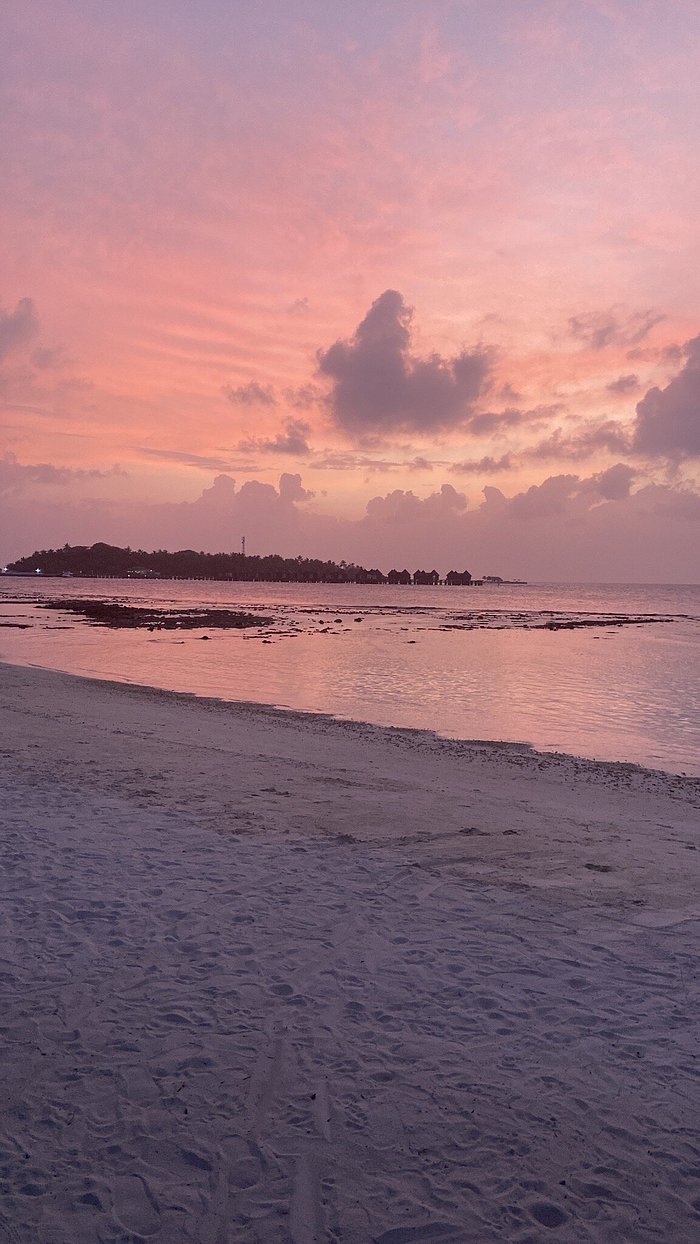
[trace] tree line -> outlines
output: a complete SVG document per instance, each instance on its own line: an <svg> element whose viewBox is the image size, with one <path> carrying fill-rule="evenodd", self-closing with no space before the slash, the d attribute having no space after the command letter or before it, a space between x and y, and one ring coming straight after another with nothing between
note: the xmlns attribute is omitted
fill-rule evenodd
<svg viewBox="0 0 700 1244"><path fill-rule="evenodd" d="M300 583L415 584L435 585L441 581L437 571L416 570L413 575L407 570L391 570L387 576L376 568L368 569L355 563L327 561L306 557L285 558L277 554L259 556L233 552L210 553L188 549L171 552L162 549L150 552L98 542L90 546L72 546L66 543L61 549L41 549L7 566L10 572L26 574L39 573L51 576L188 579L256 582L262 581ZM473 577L467 572L450 571L445 580L448 584L469 584Z"/></svg>

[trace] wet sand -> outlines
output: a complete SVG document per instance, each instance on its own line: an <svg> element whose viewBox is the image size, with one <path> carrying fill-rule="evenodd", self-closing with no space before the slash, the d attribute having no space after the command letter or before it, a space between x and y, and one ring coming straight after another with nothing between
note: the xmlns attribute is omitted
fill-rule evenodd
<svg viewBox="0 0 700 1244"><path fill-rule="evenodd" d="M0 665L0 819L3 835L1 1011L5 1096L0 1129L0 1239L19 1244L160 1241L421 1244L426 1241L690 1241L700 1237L700 1128L698 983L700 782L627 766L541 755L521 746L448 742L426 733L390 730Z"/></svg>

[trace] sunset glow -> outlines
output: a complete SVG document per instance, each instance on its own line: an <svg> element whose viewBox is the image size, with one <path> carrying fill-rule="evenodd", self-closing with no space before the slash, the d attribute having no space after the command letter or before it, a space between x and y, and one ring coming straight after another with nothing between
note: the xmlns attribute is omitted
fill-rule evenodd
<svg viewBox="0 0 700 1244"><path fill-rule="evenodd" d="M700 199L698 142L700 10L691 0L528 0L322 3L156 0L105 5L85 0L9 1L1 22L3 183L0 300L0 564L38 547L100 539L149 547L233 548L245 531L251 551L356 558L384 566L413 559L547 579L697 580L700 503L700 307L697 203Z"/></svg>

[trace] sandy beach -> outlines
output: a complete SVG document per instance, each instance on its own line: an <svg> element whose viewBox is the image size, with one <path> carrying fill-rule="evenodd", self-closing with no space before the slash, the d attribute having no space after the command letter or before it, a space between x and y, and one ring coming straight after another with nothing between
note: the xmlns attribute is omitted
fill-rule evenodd
<svg viewBox="0 0 700 1244"><path fill-rule="evenodd" d="M443 741L427 733L391 730L0 665L2 880L1 1016L4 1083L0 1143L0 1240L16 1244L185 1244L412 1244L503 1241L688 1242L700 1239L699 780L534 752L518 746Z"/></svg>

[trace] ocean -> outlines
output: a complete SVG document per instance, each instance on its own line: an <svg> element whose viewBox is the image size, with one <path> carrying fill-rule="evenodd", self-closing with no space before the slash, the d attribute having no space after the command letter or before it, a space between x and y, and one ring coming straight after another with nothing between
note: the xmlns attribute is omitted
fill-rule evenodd
<svg viewBox="0 0 700 1244"><path fill-rule="evenodd" d="M447 737L525 743L537 749L636 764L700 777L700 585L508 585L465 588L62 579L38 579L0 578L0 660L237 701L251 701L389 726L429 729ZM109 630L41 602L88 598L164 608L239 608L271 618L268 626L241 631L206 628L185 631Z"/></svg>

